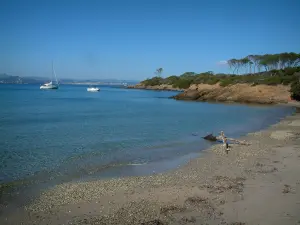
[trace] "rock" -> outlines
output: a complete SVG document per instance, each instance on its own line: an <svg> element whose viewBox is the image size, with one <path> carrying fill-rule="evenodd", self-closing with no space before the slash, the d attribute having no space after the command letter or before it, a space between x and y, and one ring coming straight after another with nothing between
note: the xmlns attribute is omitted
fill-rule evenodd
<svg viewBox="0 0 300 225"><path fill-rule="evenodd" d="M289 88L288 86L279 85L275 86L262 85L252 86L248 84L240 84L230 85L225 87L221 87L218 85L214 85L201 84L197 85L193 85L182 93L172 97L177 100L185 100L206 101L229 102L253 103L262 104L266 104L287 103L290 97Z"/></svg>
<svg viewBox="0 0 300 225"><path fill-rule="evenodd" d="M196 90L189 90L187 91L186 91L175 96L172 98L179 100L197 100L200 96L198 91Z"/></svg>
<svg viewBox="0 0 300 225"><path fill-rule="evenodd" d="M212 135L214 134L210 134L204 137L203 138L203 139L211 141L216 141L217 140L216 136Z"/></svg>

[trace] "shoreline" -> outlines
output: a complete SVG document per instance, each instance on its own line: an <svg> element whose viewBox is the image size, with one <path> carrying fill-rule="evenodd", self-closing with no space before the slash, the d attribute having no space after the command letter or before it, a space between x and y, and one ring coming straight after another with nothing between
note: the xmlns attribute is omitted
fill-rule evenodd
<svg viewBox="0 0 300 225"><path fill-rule="evenodd" d="M52 174L56 173L60 174L60 177L64 177L65 182L70 182L67 180L72 180L76 179L81 180L83 179L77 177L76 172L72 175L69 174L71 178L69 179L65 178L65 175L60 173L61 171L57 168L53 168L52 170L46 171L41 170L33 175L22 177L12 180L1 180L0 185L0 194L1 192L1 188L5 189L10 187L15 188L30 185L37 185L40 183L47 183L47 178L41 180L40 177L44 178L47 173ZM217 143L211 142L211 143L206 141L201 138L201 135L197 133L191 133L190 136L197 136L198 140L189 141L184 144L186 148L193 149L193 151L186 153L188 154L179 155L175 157L168 158L164 158L158 161L143 162L141 165L157 164L164 161L182 161L181 159L186 157L189 154L198 154L210 147L206 145L213 145ZM238 138L242 137L251 132L259 131L259 130L268 128L270 126L280 121L281 119L294 113L294 110L289 110L289 112L285 113L282 118L282 115L274 117L273 121L269 121L267 124L262 127L253 129L249 129L241 131L237 134L231 134L233 138ZM222 103L214 102L207 102L213 104L238 105L244 105L254 107L272 107L281 106L287 108L292 109L298 105L277 104L272 106L268 105L254 104L243 104L235 102L220 102ZM128 162L124 162L116 163L112 163L104 164L97 167L100 171L104 170L108 168L114 168L128 166L135 166L134 163ZM148 176L148 174L153 174L154 171L151 171L141 175L123 175L119 176L112 175L112 177L104 176L104 179L116 178L121 178L133 176ZM163 151L169 148L175 148L167 146L154 147ZM159 168L158 170L164 172L178 168L175 166L171 169L164 170ZM199 140L206 142L206 144L199 146ZM85 175L89 176L88 169ZM53 178L51 180L55 179L53 175L49 175ZM166 142L172 144L173 146L173 142ZM99 179L102 179L100 174ZM90 180L88 178L84 180ZM56 185L60 183L55 183Z"/></svg>
<svg viewBox="0 0 300 225"><path fill-rule="evenodd" d="M31 224L140 224L182 224L190 222L197 224L205 223L210 224L231 224L235 223L246 224L296 224L300 219L299 211L300 206L297 202L300 198L300 180L298 174L300 170L300 143L299 139L300 127L300 116L299 108L297 113L284 119L264 130L249 134L242 138L250 142L251 146L243 146L233 145L232 149L227 156L221 145L216 145L206 150L202 151L201 156L174 170L150 176L118 178L103 180L70 183L63 183L43 192L34 202L26 207L26 211L18 210L10 215L1 215L0 220L3 220L3 224L18 224L22 221ZM286 207L279 207L284 203Z"/></svg>

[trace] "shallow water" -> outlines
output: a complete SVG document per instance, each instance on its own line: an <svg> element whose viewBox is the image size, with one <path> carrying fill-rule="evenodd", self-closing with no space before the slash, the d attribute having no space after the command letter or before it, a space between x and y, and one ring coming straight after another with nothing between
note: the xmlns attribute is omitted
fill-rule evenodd
<svg viewBox="0 0 300 225"><path fill-rule="evenodd" d="M80 86L62 85L59 90L41 91L37 85L0 85L0 134L0 183L29 178L48 180L55 179L62 181L78 179L85 179L89 177L113 177L150 174L172 169L194 157L203 149L209 147L209 143L200 138L210 132L216 133L224 129L226 135L235 137L264 128L291 113L293 109L288 107L280 106L253 106L233 104L219 104L177 101L167 98L177 93L166 91L152 91L125 89L110 87L101 87L100 93L91 93L86 91L86 86Z"/></svg>

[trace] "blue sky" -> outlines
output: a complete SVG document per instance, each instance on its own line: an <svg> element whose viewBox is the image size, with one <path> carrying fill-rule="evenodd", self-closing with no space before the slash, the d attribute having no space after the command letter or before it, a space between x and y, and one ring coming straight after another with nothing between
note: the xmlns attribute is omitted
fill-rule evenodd
<svg viewBox="0 0 300 225"><path fill-rule="evenodd" d="M57 75L62 78L109 78L142 80L153 76L156 68L160 67L164 68L163 76L178 75L188 71L195 72L213 71L218 72L229 72L226 66L218 65L218 62L226 59L243 57L249 54L258 54L288 52L300 52L300 0L254 0L250 1L228 0L211 0L207 1L195 0L82 0L26 0L0 0L0 73L23 76L51 76L51 60L54 59Z"/></svg>

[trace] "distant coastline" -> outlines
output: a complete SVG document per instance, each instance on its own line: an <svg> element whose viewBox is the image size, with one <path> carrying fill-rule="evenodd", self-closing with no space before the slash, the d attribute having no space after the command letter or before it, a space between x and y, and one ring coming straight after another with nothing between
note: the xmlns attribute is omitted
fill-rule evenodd
<svg viewBox="0 0 300 225"><path fill-rule="evenodd" d="M112 82L66 82L61 84L72 85L105 85L118 86L122 86L126 87L127 85L127 83L117 82L116 83Z"/></svg>
<svg viewBox="0 0 300 225"><path fill-rule="evenodd" d="M59 79L59 83L61 84L76 85L112 85L121 86L134 85L138 83L138 81L130 80L107 79L96 79L91 80L85 79L87 80L65 79ZM23 77L10 75L3 73L5 74L0 74L0 84L41 84L47 82L49 82L49 79L44 77Z"/></svg>

